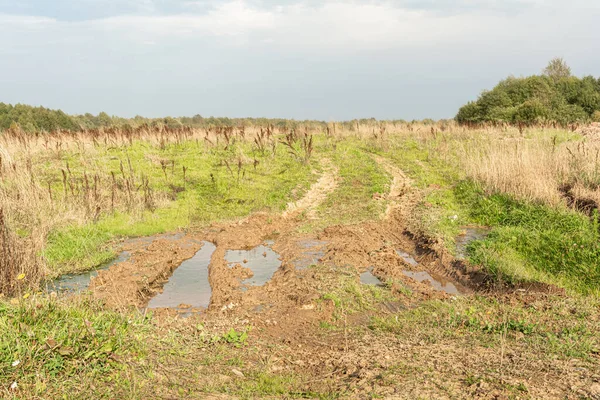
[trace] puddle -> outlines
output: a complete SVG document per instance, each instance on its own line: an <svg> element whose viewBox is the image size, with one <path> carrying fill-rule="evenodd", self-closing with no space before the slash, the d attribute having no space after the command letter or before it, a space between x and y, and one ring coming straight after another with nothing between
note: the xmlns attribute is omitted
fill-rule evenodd
<svg viewBox="0 0 600 400"><path fill-rule="evenodd" d="M404 275L413 279L419 282L424 282L428 281L434 289L438 291L442 291L452 295L458 295L460 294L458 290L453 283L446 280L442 277L437 276L435 277L439 279L435 279L427 272L423 271L419 272L411 271L403 271Z"/></svg>
<svg viewBox="0 0 600 400"><path fill-rule="evenodd" d="M374 276L372 272L372 268L369 268L369 269L360 275L360 282L363 284L367 285L371 285L382 286L383 284L381 280L375 276Z"/></svg>
<svg viewBox="0 0 600 400"><path fill-rule="evenodd" d="M228 250L225 255L225 259L229 267L239 264L249 269L255 274L251 277L242 281L243 284L253 286L262 286L271 279L273 275L282 264L279 254L273 251L270 246L274 243L269 241L262 245L249 250Z"/></svg>
<svg viewBox="0 0 600 400"><path fill-rule="evenodd" d="M481 240L485 238L489 233L491 229L486 227L464 227L465 234L457 236L455 240L456 246L456 253L458 259L465 259L467 255L467 248L470 243L477 240Z"/></svg>
<svg viewBox="0 0 600 400"><path fill-rule="evenodd" d="M78 274L69 274L63 275L55 280L47 283L47 292L68 293L79 293L88 289L91 280L97 276L99 271L108 269L114 265L128 260L131 254L126 251L122 251L116 259L93 270Z"/></svg>
<svg viewBox="0 0 600 400"><path fill-rule="evenodd" d="M189 308L198 307L207 308L210 302L212 292L208 277L209 272L208 269L212 255L216 248L215 245L209 242L203 242L202 248L190 259L183 262L175 271L163 289L163 292L151 299L147 308L172 308L179 309L179 305L185 305Z"/></svg>
<svg viewBox="0 0 600 400"><path fill-rule="evenodd" d="M397 250L397 254L406 262L410 265L413 266L417 266L419 265L417 261L414 258L414 257L407 253L400 250Z"/></svg>
<svg viewBox="0 0 600 400"><path fill-rule="evenodd" d="M314 240L302 240L298 241L298 245L301 249L300 256L292 261L294 268L298 270L302 270L307 268L312 265L318 264L320 259L322 259L325 255L326 247L328 242L324 241Z"/></svg>

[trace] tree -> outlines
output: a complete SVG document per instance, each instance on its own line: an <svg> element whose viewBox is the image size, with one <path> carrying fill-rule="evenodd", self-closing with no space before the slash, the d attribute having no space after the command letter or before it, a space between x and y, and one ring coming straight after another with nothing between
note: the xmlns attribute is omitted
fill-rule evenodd
<svg viewBox="0 0 600 400"><path fill-rule="evenodd" d="M475 102L470 102L460 108L456 117L456 120L460 123L478 123L482 121L482 117L481 115L482 111L480 106Z"/></svg>
<svg viewBox="0 0 600 400"><path fill-rule="evenodd" d="M567 78L571 76L571 69L566 63L563 58L553 58L549 63L545 69L544 68L543 74L553 79L555 82L561 80L559 79Z"/></svg>

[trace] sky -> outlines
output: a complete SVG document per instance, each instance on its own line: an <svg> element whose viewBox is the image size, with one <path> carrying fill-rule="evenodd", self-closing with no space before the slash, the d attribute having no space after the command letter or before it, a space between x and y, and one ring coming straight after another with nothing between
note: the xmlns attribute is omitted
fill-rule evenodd
<svg viewBox="0 0 600 400"><path fill-rule="evenodd" d="M563 57L576 75L600 75L600 54L597 50L600 37L600 2L596 0L359 0L289 0L33 0L0 0L0 102L39 105L75 114L104 112L125 117L193 116L257 117L332 120L360 118L394 119L453 118L459 107L509 75L521 76L539 73L552 57Z"/></svg>

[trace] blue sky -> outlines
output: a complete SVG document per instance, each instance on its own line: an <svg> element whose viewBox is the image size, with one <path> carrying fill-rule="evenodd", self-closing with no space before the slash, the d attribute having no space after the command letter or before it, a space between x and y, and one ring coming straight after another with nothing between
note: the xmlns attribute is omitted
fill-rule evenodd
<svg viewBox="0 0 600 400"><path fill-rule="evenodd" d="M509 74L524 75L538 73L552 57L563 56L577 75L600 75L600 52L596 51L600 30L600 1L514 0L501 1L487 0L367 0L337 1L295 0L284 2L273 0L0 0L0 102L42 105L71 113L100 112L124 116L206 115L238 117L242 116L334 120L358 118L452 118L458 107Z"/></svg>

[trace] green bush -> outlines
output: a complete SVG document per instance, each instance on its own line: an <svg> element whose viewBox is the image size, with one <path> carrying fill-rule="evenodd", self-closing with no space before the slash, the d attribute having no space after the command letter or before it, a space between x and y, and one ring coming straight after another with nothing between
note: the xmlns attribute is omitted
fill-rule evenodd
<svg viewBox="0 0 600 400"><path fill-rule="evenodd" d="M562 69L555 74L536 75L522 78L510 77L502 81L490 91L484 91L475 102L470 102L460 108L455 118L457 122L462 124L492 122L524 123L529 124L552 121L565 125L576 122L584 122L591 119L600 121L600 81L590 76L582 78L573 77L566 73L568 66L560 64Z"/></svg>

